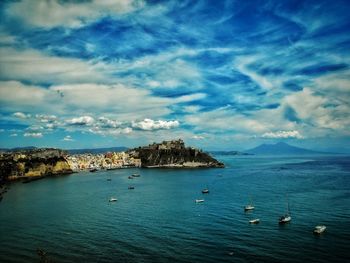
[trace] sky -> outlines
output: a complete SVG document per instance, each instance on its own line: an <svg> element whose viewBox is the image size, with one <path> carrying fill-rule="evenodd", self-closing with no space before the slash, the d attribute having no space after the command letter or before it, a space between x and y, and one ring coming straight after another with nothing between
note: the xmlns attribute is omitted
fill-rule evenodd
<svg viewBox="0 0 350 263"><path fill-rule="evenodd" d="M187 144L209 150L243 150L265 143L285 142L298 146L320 150L350 152L350 1L240 1L192 1L100 0L83 1L35 0L9 1L0 2L0 147L28 146L70 148L91 148L121 146L132 147L165 140L183 138Z"/></svg>

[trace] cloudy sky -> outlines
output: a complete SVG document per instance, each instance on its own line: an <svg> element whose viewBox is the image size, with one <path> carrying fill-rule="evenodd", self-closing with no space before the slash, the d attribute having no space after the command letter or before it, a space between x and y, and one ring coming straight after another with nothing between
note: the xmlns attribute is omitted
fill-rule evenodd
<svg viewBox="0 0 350 263"><path fill-rule="evenodd" d="M24 0L20 1L0 1L0 147L32 146L71 148L122 146L131 147L165 139L182 138L189 144L212 150L217 149L243 150L264 143L283 141L296 145L323 150L350 151L350 1L292 1L152 1L134 0L50 1Z"/></svg>

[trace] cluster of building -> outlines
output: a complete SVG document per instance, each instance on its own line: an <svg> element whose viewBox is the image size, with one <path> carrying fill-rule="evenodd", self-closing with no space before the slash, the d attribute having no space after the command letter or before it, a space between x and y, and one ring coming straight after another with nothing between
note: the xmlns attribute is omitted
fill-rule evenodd
<svg viewBox="0 0 350 263"><path fill-rule="evenodd" d="M181 139L177 139L179 140L164 141L161 143L154 143L144 147L142 147L142 149L157 150L168 150L177 149L177 150L181 149L185 149L185 144L183 140Z"/></svg>
<svg viewBox="0 0 350 263"><path fill-rule="evenodd" d="M78 154L70 155L66 156L66 160L67 160L72 170L75 171L90 169L114 169L130 167L141 167L141 160L134 157L128 153L124 152L109 152L104 154L92 154L88 153L84 154Z"/></svg>

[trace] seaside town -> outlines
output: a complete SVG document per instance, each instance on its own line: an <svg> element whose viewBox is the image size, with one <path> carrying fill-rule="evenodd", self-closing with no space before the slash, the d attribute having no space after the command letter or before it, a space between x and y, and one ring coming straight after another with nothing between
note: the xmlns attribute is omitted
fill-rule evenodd
<svg viewBox="0 0 350 263"><path fill-rule="evenodd" d="M90 171L94 171L98 169L113 169L133 167L141 167L141 160L133 157L130 153L124 152L110 152L103 154L93 154L89 153L81 154L76 154L65 156L72 170L76 172L82 170L90 169Z"/></svg>
<svg viewBox="0 0 350 263"><path fill-rule="evenodd" d="M137 167L141 167L142 163L139 154L139 149L148 150L181 150L185 149L185 142L181 139L177 139L179 140L164 141L160 143L152 143L147 146L141 147L125 152L109 152L102 154L90 154L92 153L79 154L67 155L66 159L69 165L73 171L77 171L89 169L90 171L94 171L100 169L105 169L109 170L122 168Z"/></svg>

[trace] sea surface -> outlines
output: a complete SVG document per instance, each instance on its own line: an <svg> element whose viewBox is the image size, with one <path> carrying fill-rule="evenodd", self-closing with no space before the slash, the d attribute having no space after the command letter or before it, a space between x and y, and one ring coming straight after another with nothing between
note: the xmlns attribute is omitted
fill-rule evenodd
<svg viewBox="0 0 350 263"><path fill-rule="evenodd" d="M327 262L350 262L350 158L342 156L265 157L251 156L215 156L226 164L226 169L124 169L109 171L87 172L35 181L28 184L13 183L0 204L0 262L39 262L38 248L46 253L46 260L53 262ZM286 212L288 200L293 221L289 224L280 226L277 219ZM327 231L320 236L313 235L313 228L319 224L327 225ZM244 207L251 199L255 207L254 211L244 213ZM260 217L260 224L250 225L248 220ZM138 172L141 176L132 180L127 177ZM118 197L118 202L108 203L110 197ZM202 194L201 190L208 187L210 194ZM204 203L196 204L194 199L205 199ZM130 185L136 186L134 190L127 190Z"/></svg>

